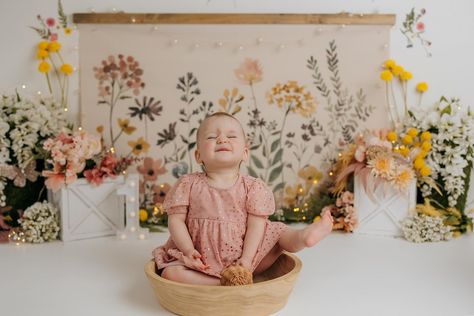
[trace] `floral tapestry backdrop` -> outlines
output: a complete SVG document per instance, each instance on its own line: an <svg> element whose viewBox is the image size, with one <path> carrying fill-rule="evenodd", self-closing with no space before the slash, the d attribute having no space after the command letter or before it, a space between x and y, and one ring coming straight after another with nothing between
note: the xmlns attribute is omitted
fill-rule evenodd
<svg viewBox="0 0 474 316"><path fill-rule="evenodd" d="M344 145L352 142L355 135L366 129L389 127L383 87L379 81L380 64L388 58L389 26L294 25L159 25L80 25L81 122L85 130L101 132L105 142L119 153L125 155L132 152L145 157L136 168L142 175L140 187L143 206L160 203L169 188L180 175L201 170L194 160L196 130L200 121L210 112L224 111L234 114L242 123L250 141L251 153L248 163L241 168L243 172L263 179L273 188L279 205L294 205L296 199L308 194L325 177L330 176L328 168Z"/></svg>

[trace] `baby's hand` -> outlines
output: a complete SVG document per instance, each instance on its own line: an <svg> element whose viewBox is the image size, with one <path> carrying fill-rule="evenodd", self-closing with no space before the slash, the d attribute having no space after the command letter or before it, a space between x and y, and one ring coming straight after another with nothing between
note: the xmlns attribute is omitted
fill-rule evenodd
<svg viewBox="0 0 474 316"><path fill-rule="evenodd" d="M201 260L201 254L195 249L193 249L193 250L183 256L184 264L188 267L197 270L205 270L209 268L209 266L204 264Z"/></svg>
<svg viewBox="0 0 474 316"><path fill-rule="evenodd" d="M252 260L242 257L236 261L236 264L241 266L251 271L252 264Z"/></svg>

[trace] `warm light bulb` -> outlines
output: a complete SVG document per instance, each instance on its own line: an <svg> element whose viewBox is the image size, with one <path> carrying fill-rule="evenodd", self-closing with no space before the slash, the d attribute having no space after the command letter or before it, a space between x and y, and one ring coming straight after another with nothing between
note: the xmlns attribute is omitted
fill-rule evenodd
<svg viewBox="0 0 474 316"><path fill-rule="evenodd" d="M129 213L130 217L132 217L132 218L136 216L136 213L132 211L132 212Z"/></svg>
<svg viewBox="0 0 474 316"><path fill-rule="evenodd" d="M133 232L137 231L136 230L136 228L137 227L134 226L130 227L130 231Z"/></svg>
<svg viewBox="0 0 474 316"><path fill-rule="evenodd" d="M135 200L135 196L134 198L133 196L129 198L129 201L133 203L134 201L135 203L136 198Z"/></svg>
<svg viewBox="0 0 474 316"><path fill-rule="evenodd" d="M143 234L139 234L139 238L140 240L144 240L145 239L145 235Z"/></svg>

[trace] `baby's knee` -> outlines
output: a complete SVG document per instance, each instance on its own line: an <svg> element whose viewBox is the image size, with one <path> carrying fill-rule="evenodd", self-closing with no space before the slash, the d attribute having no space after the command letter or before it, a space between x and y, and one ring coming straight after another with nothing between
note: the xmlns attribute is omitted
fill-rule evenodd
<svg viewBox="0 0 474 316"><path fill-rule="evenodd" d="M181 272L183 270L181 266L171 266L164 268L161 274L162 277L169 280L174 281L179 281Z"/></svg>

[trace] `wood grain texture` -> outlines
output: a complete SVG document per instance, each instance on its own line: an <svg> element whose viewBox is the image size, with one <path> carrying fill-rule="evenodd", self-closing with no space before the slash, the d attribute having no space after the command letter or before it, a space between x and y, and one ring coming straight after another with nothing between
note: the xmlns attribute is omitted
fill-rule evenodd
<svg viewBox="0 0 474 316"><path fill-rule="evenodd" d="M75 13L73 16L73 23L96 24L313 24L378 25L394 25L397 17L393 14L353 14L349 13L331 14L169 14L147 13Z"/></svg>
<svg viewBox="0 0 474 316"><path fill-rule="evenodd" d="M152 260L145 265L145 272L158 300L164 308L178 315L218 315L222 316L239 315L267 315L272 314L284 307L293 288L302 266L301 262L295 255L284 252L268 270L254 278L255 283L250 285L234 286L207 286L184 284L164 279L155 273L155 264Z"/></svg>

